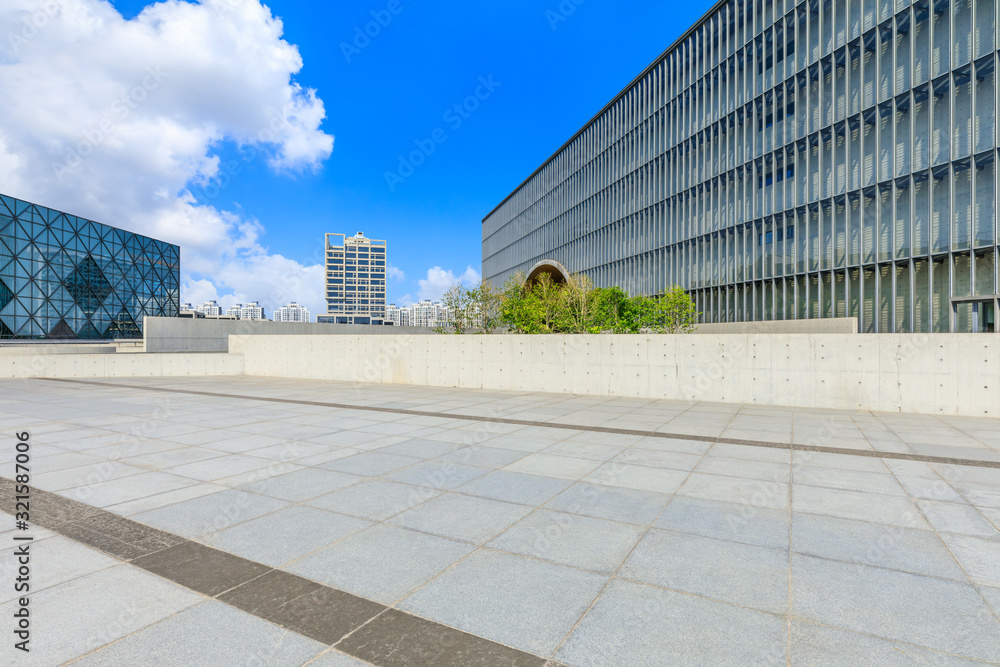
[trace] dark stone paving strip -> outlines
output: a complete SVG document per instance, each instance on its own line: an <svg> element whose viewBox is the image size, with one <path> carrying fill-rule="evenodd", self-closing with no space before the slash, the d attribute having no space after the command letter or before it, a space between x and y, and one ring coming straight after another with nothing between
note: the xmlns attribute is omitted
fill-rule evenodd
<svg viewBox="0 0 1000 667"><path fill-rule="evenodd" d="M496 665L515 667L545 667L548 663L544 660L460 631L395 610L389 609L339 643L338 649L369 662L387 667L420 667L431 665L438 667L486 667Z"/></svg>
<svg viewBox="0 0 1000 667"><path fill-rule="evenodd" d="M382 667L438 665L442 667L548 667L547 660L347 593L165 532L60 495L31 488L30 521L90 547L282 627ZM0 476L0 510L14 515L14 481Z"/></svg>
<svg viewBox="0 0 1000 667"><path fill-rule="evenodd" d="M193 542L187 541L180 544L134 560L132 564L153 573L208 596L214 597L261 576L270 571L270 567Z"/></svg>
<svg viewBox="0 0 1000 667"><path fill-rule="evenodd" d="M386 610L385 606L311 581L298 576L278 570L273 570L222 595L218 599L232 606L328 645L332 645L379 614Z"/></svg>
<svg viewBox="0 0 1000 667"><path fill-rule="evenodd" d="M696 441L714 444L729 444L768 448L786 449L855 456L1000 469L1000 460L969 459L877 450L868 450L740 439L593 426L588 426L493 417L347 404L210 392L160 387L154 387L58 378L37 378L42 380L60 382L213 397L346 409L483 422L635 436Z"/></svg>

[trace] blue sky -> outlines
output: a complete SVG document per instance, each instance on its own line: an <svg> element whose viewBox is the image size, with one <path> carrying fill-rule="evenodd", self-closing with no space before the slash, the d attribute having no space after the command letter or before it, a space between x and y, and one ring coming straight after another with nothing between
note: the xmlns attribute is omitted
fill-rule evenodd
<svg viewBox="0 0 1000 667"><path fill-rule="evenodd" d="M228 132L206 144L209 157L217 155L223 168L209 180L193 178L184 185L201 205L260 223L258 244L268 252L305 265L320 262L323 233L364 231L367 235L389 240L390 263L403 271L406 278L389 282L389 300L417 299L430 268L439 267L458 276L481 265L481 219L712 5L706 0L685 3L533 0L512 0L496 3L396 0L337 1L272 0L264 3L283 24L281 39L298 48L303 66L291 79L305 89L314 89L327 114L318 130L335 138L332 152L307 169L276 169L252 149L242 151ZM408 178L390 188L385 175L399 168L399 156L410 154L437 131L445 139ZM28 187L23 190L51 205L81 206L81 214L110 215L82 196L63 197L58 189L40 194ZM446 112L476 92L482 78L498 84L481 102L459 125ZM374 20L373 12L390 21L361 48L345 56L343 44L353 44L357 30ZM130 22L150 3L134 0L114 0L111 5ZM186 300L202 295L197 278L214 279L211 269L203 267L192 275ZM233 277L217 284L219 294L253 295ZM182 72L163 86L186 86ZM226 174L228 161L239 165L238 174ZM66 0L85 5L100 4L99 0ZM213 0L241 4L249 0Z"/></svg>
<svg viewBox="0 0 1000 667"><path fill-rule="evenodd" d="M259 162L237 176L215 197L258 218L267 231L264 241L270 250L307 262L325 232L364 232L390 241L390 261L405 272L406 280L389 283L389 300L418 295L417 281L435 264L461 275L469 264L479 271L481 261L480 220L489 211L713 4L703 0L685 3L587 1L582 3L514 0L498 3L397 1L398 14L388 12L389 2L320 2L273 0L266 3L284 23L284 40L298 46L305 64L296 81L316 89L328 112L322 128L336 138L333 153L316 175L279 176ZM448 137L410 177L391 190L384 173L398 169L398 156L411 153L439 127ZM491 77L501 85L459 126L443 114L475 92L480 77ZM354 52L357 29L374 20L372 10L391 20L365 47ZM147 3L115 1L114 5L128 18ZM230 145L222 152L238 156ZM352 46L345 57L343 43Z"/></svg>

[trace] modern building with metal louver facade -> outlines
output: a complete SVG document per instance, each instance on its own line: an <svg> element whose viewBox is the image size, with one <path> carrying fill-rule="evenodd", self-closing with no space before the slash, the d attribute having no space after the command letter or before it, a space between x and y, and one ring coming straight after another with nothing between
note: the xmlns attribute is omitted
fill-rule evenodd
<svg viewBox="0 0 1000 667"><path fill-rule="evenodd" d="M143 316L176 317L179 313L179 247L6 196L0 195L0 339L115 339L142 338Z"/></svg>
<svg viewBox="0 0 1000 667"><path fill-rule="evenodd" d="M725 0L719 3L483 220L483 274L494 283L549 259L589 276L600 286L619 285L633 294L655 294L676 283L692 293L706 322L857 316L865 332L996 331L998 171L997 0Z"/></svg>

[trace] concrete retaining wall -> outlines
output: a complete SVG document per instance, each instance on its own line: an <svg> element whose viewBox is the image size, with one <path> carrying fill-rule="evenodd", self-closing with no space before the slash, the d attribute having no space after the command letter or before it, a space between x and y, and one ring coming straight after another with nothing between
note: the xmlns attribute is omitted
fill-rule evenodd
<svg viewBox="0 0 1000 667"><path fill-rule="evenodd" d="M387 328L382 326L348 325L262 321L145 317L143 327L146 352L227 352L229 335L384 335ZM432 334L433 330L428 328L406 327L407 334Z"/></svg>
<svg viewBox="0 0 1000 667"><path fill-rule="evenodd" d="M43 354L11 356L0 356L0 379L49 377L54 378L100 378L243 375L243 357L238 355L203 353L197 354L175 353L173 354Z"/></svg>
<svg viewBox="0 0 1000 667"><path fill-rule="evenodd" d="M769 335L613 335L365 336L233 337L231 351L243 353L246 375L616 396L917 413L1000 416L1000 336L983 334L896 335L804 334Z"/></svg>
<svg viewBox="0 0 1000 667"><path fill-rule="evenodd" d="M858 318L820 318L818 319L748 322L716 323L699 324L693 333L700 334L857 334L859 331Z"/></svg>

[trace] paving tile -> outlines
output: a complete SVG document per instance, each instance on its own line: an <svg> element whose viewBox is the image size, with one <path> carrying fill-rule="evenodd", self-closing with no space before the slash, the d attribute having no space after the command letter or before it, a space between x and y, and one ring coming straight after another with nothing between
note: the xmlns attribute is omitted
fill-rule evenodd
<svg viewBox="0 0 1000 667"><path fill-rule="evenodd" d="M117 461L102 461L102 462L51 472L32 475L32 487L53 492L68 489L104 482L149 471L142 468Z"/></svg>
<svg viewBox="0 0 1000 667"><path fill-rule="evenodd" d="M615 457L613 461L631 465L666 468L683 471L693 470L703 458L701 454L694 454L634 448L630 448Z"/></svg>
<svg viewBox="0 0 1000 667"><path fill-rule="evenodd" d="M494 437L480 443L490 447L507 449L524 452L538 452L550 447L559 441L565 439L565 437L561 437L549 439L543 439L514 433ZM524 419L527 418L518 414L517 419Z"/></svg>
<svg viewBox="0 0 1000 667"><path fill-rule="evenodd" d="M323 468L363 476L380 476L398 469L420 463L421 459L378 452L363 452L363 453L330 462L321 466Z"/></svg>
<svg viewBox="0 0 1000 667"><path fill-rule="evenodd" d="M772 548L787 549L789 542L789 514L787 510L780 510L679 496L675 496L654 525L658 528Z"/></svg>
<svg viewBox="0 0 1000 667"><path fill-rule="evenodd" d="M288 502L232 489L176 503L153 510L133 515L132 519L184 537L193 538L231 526L272 512L287 506Z"/></svg>
<svg viewBox="0 0 1000 667"><path fill-rule="evenodd" d="M328 470L313 468L307 468L286 474L273 477L239 487L242 490L260 494L293 502L302 502L352 485L362 481L362 477Z"/></svg>
<svg viewBox="0 0 1000 667"><path fill-rule="evenodd" d="M425 459L430 459L438 457L460 448L459 444L430 439L409 439L399 443L380 448L379 452Z"/></svg>
<svg viewBox="0 0 1000 667"><path fill-rule="evenodd" d="M388 667L416 667L422 665L433 665L437 667L544 667L546 660L458 630L392 609L390 609L344 640L338 648L364 659L368 663ZM347 667L353 664L334 660L323 662L325 655L313 665L325 667Z"/></svg>
<svg viewBox="0 0 1000 667"><path fill-rule="evenodd" d="M507 471L495 471L458 488L460 492L494 499L531 505L541 505L570 486L570 481Z"/></svg>
<svg viewBox="0 0 1000 667"><path fill-rule="evenodd" d="M754 461L718 456L709 456L702 459L696 470L701 473L777 482L784 484L788 483L791 475L791 467L786 463L779 463L768 461Z"/></svg>
<svg viewBox="0 0 1000 667"><path fill-rule="evenodd" d="M546 510L537 510L529 516L491 541L488 546L501 550L551 561L609 575L615 572L642 536L645 529L639 526L600 519Z"/></svg>
<svg viewBox="0 0 1000 667"><path fill-rule="evenodd" d="M978 587L981 593L993 610L996 615L1000 618L1000 588L982 586Z"/></svg>
<svg viewBox="0 0 1000 667"><path fill-rule="evenodd" d="M992 485L961 481L956 481L951 484L959 492L971 503L977 506L987 507L1000 509L1000 485Z"/></svg>
<svg viewBox="0 0 1000 667"><path fill-rule="evenodd" d="M122 564L72 580L60 585L32 594L31 605L36 611L31 618L32 639L30 656L32 665L59 665L203 601L203 597L180 586L128 565ZM8 619L13 618L15 601L0 606L0 615ZM130 664L149 664L142 661Z"/></svg>
<svg viewBox="0 0 1000 667"><path fill-rule="evenodd" d="M538 655L547 655L553 651L596 597L607 581L606 577L570 568L484 549L472 555L403 601L399 608L468 632Z"/></svg>
<svg viewBox="0 0 1000 667"><path fill-rule="evenodd" d="M789 490L787 484L771 481L746 479L693 472L676 493L681 496L726 502L748 507L779 509L787 510Z"/></svg>
<svg viewBox="0 0 1000 667"><path fill-rule="evenodd" d="M795 511L828 515L892 525L916 528L929 528L915 506L909 499L883 495L795 484L793 491L792 506Z"/></svg>
<svg viewBox="0 0 1000 667"><path fill-rule="evenodd" d="M280 566L369 526L371 522L310 507L293 506L202 537L201 541L211 546L242 557L274 567Z"/></svg>
<svg viewBox="0 0 1000 667"><path fill-rule="evenodd" d="M861 565L843 563L802 555L792 554L792 584L793 614L802 620L838 627L985 661L1000 661L1000 624L988 610L982 598L971 585L963 583Z"/></svg>
<svg viewBox="0 0 1000 667"><path fill-rule="evenodd" d="M266 566L193 542L184 542L178 545L134 560L133 565L175 582L209 596L214 596L262 575L271 569Z"/></svg>
<svg viewBox="0 0 1000 667"><path fill-rule="evenodd" d="M793 620L791 631L791 665L876 665L892 667L909 667L913 665L971 667L983 664L947 654L930 651L922 648L834 628L825 627Z"/></svg>
<svg viewBox="0 0 1000 667"><path fill-rule="evenodd" d="M467 544L387 525L376 525L287 566L286 570L359 596L386 604L391 604L470 553L475 547Z"/></svg>
<svg viewBox="0 0 1000 667"><path fill-rule="evenodd" d="M62 535L120 559L129 560L150 554L183 543L183 538L110 513L105 512L75 522L62 525L58 529Z"/></svg>
<svg viewBox="0 0 1000 667"><path fill-rule="evenodd" d="M164 469L165 472L202 481L213 481L239 474L264 468L272 464L271 460L238 454L229 454L198 462L185 464Z"/></svg>
<svg viewBox="0 0 1000 667"><path fill-rule="evenodd" d="M634 447L638 449L645 449L669 452L673 452L702 455L708 452L713 446L711 442L684 439L678 438L646 437L639 440L635 443Z"/></svg>
<svg viewBox="0 0 1000 667"><path fill-rule="evenodd" d="M786 551L771 549L688 534L671 532L654 529L647 534L635 549L619 573L621 577L720 600L765 611L785 613L788 602L788 555Z"/></svg>
<svg viewBox="0 0 1000 667"><path fill-rule="evenodd" d="M545 508L566 512L623 522L645 525L653 522L670 500L671 495L580 482L570 487L545 504Z"/></svg>
<svg viewBox="0 0 1000 667"><path fill-rule="evenodd" d="M25 542L15 542L8 538L0 541L4 546L15 545L0 552L0 581L11 582L0 591L0 603L19 598L23 594L15 590L14 585L20 565L17 556L18 551L22 545L27 545L32 564L38 564L32 569L30 582L31 592L35 593L100 570L118 565L118 561L72 540L57 535L50 538Z"/></svg>
<svg viewBox="0 0 1000 667"><path fill-rule="evenodd" d="M576 667L602 667L612 665L786 665L786 622L779 616L710 600L616 579L607 588L556 654L556 659Z"/></svg>
<svg viewBox="0 0 1000 667"><path fill-rule="evenodd" d="M922 477L908 476L896 474L898 481L912 498L916 498L937 501L957 503L965 503L964 499L948 483L936 476L932 479Z"/></svg>
<svg viewBox="0 0 1000 667"><path fill-rule="evenodd" d="M872 493L876 493L904 497L908 494L890 473L876 473L808 466L794 466L794 483Z"/></svg>
<svg viewBox="0 0 1000 667"><path fill-rule="evenodd" d="M244 611L261 617L283 627L325 644L332 645L386 609L384 606L279 570L275 570L219 596L219 600Z"/></svg>
<svg viewBox="0 0 1000 667"><path fill-rule="evenodd" d="M1000 532L972 506L964 503L958 504L925 500L918 500L917 505L923 512L928 521L937 531L1000 540Z"/></svg>
<svg viewBox="0 0 1000 667"><path fill-rule="evenodd" d="M306 457L327 453L331 450L331 446L293 440L285 443L273 445L266 447L250 450L244 453L251 456L282 462L296 462Z"/></svg>
<svg viewBox="0 0 1000 667"><path fill-rule="evenodd" d="M469 482L488 473L488 469L484 468L462 465L447 461L430 460L386 475L385 479L393 481L442 490L450 490Z"/></svg>
<svg viewBox="0 0 1000 667"><path fill-rule="evenodd" d="M786 464L791 464L792 453L789 449L778 447L764 447L749 445L741 445L725 443L717 443L707 452L706 457L717 457L730 458Z"/></svg>
<svg viewBox="0 0 1000 667"><path fill-rule="evenodd" d="M505 467L505 470L515 472L572 480L577 480L587 475L600 466L600 462L587 459L539 453L535 453L525 457Z"/></svg>
<svg viewBox="0 0 1000 667"><path fill-rule="evenodd" d="M359 660L336 650L332 649L322 654L311 662L308 663L308 667L370 667L371 663Z"/></svg>
<svg viewBox="0 0 1000 667"><path fill-rule="evenodd" d="M106 510L122 516L128 516L173 504L179 502L226 490L226 487L208 483L195 483L195 484L175 490L144 497L106 507Z"/></svg>
<svg viewBox="0 0 1000 667"><path fill-rule="evenodd" d="M122 459L123 463L130 465L151 469L159 469L197 462L222 456L224 452L197 447L177 447L167 450L147 453Z"/></svg>
<svg viewBox="0 0 1000 667"><path fill-rule="evenodd" d="M932 531L890 526L835 517L794 512L792 523L792 549L798 552L837 560L882 567L926 575L965 581L964 574L938 536Z"/></svg>
<svg viewBox="0 0 1000 667"><path fill-rule="evenodd" d="M160 472L145 472L114 479L65 490L61 494L96 507L105 507L195 485L198 483L188 478Z"/></svg>
<svg viewBox="0 0 1000 667"><path fill-rule="evenodd" d="M669 494L675 493L688 476L688 472L669 469L644 466L630 465L613 461L604 464L583 480L587 482L611 486Z"/></svg>
<svg viewBox="0 0 1000 667"><path fill-rule="evenodd" d="M482 544L499 534L531 512L530 508L526 506L460 494L445 494L406 511L388 520L391 524L475 544Z"/></svg>
<svg viewBox="0 0 1000 667"><path fill-rule="evenodd" d="M828 469L836 469L851 471L885 474L889 471L887 467L888 462L878 458L847 455L824 452L819 452L795 450L792 459L796 468L803 467L818 467ZM827 446L844 447L844 445L837 442L823 444ZM911 463L903 461L891 461L895 463Z"/></svg>
<svg viewBox="0 0 1000 667"><path fill-rule="evenodd" d="M440 460L477 467L492 469L500 468L526 456L526 453L512 450L474 445L461 448L441 456Z"/></svg>
<svg viewBox="0 0 1000 667"><path fill-rule="evenodd" d="M556 444L544 450L545 454L566 456L601 461L608 461L623 451L624 447L605 444L599 444L571 439Z"/></svg>
<svg viewBox="0 0 1000 667"><path fill-rule="evenodd" d="M312 506L375 521L381 521L438 496L439 492L430 488L413 486L378 480L369 480L309 501Z"/></svg>
<svg viewBox="0 0 1000 667"><path fill-rule="evenodd" d="M1000 541L947 533L941 533L941 537L955 556L973 582L987 586L1000 587Z"/></svg>
<svg viewBox="0 0 1000 667"><path fill-rule="evenodd" d="M281 665L299 665L328 648L325 645L295 634L217 601L209 600L149 627L101 650L86 656L73 664L83 667L131 665L247 665L258 664Z"/></svg>

